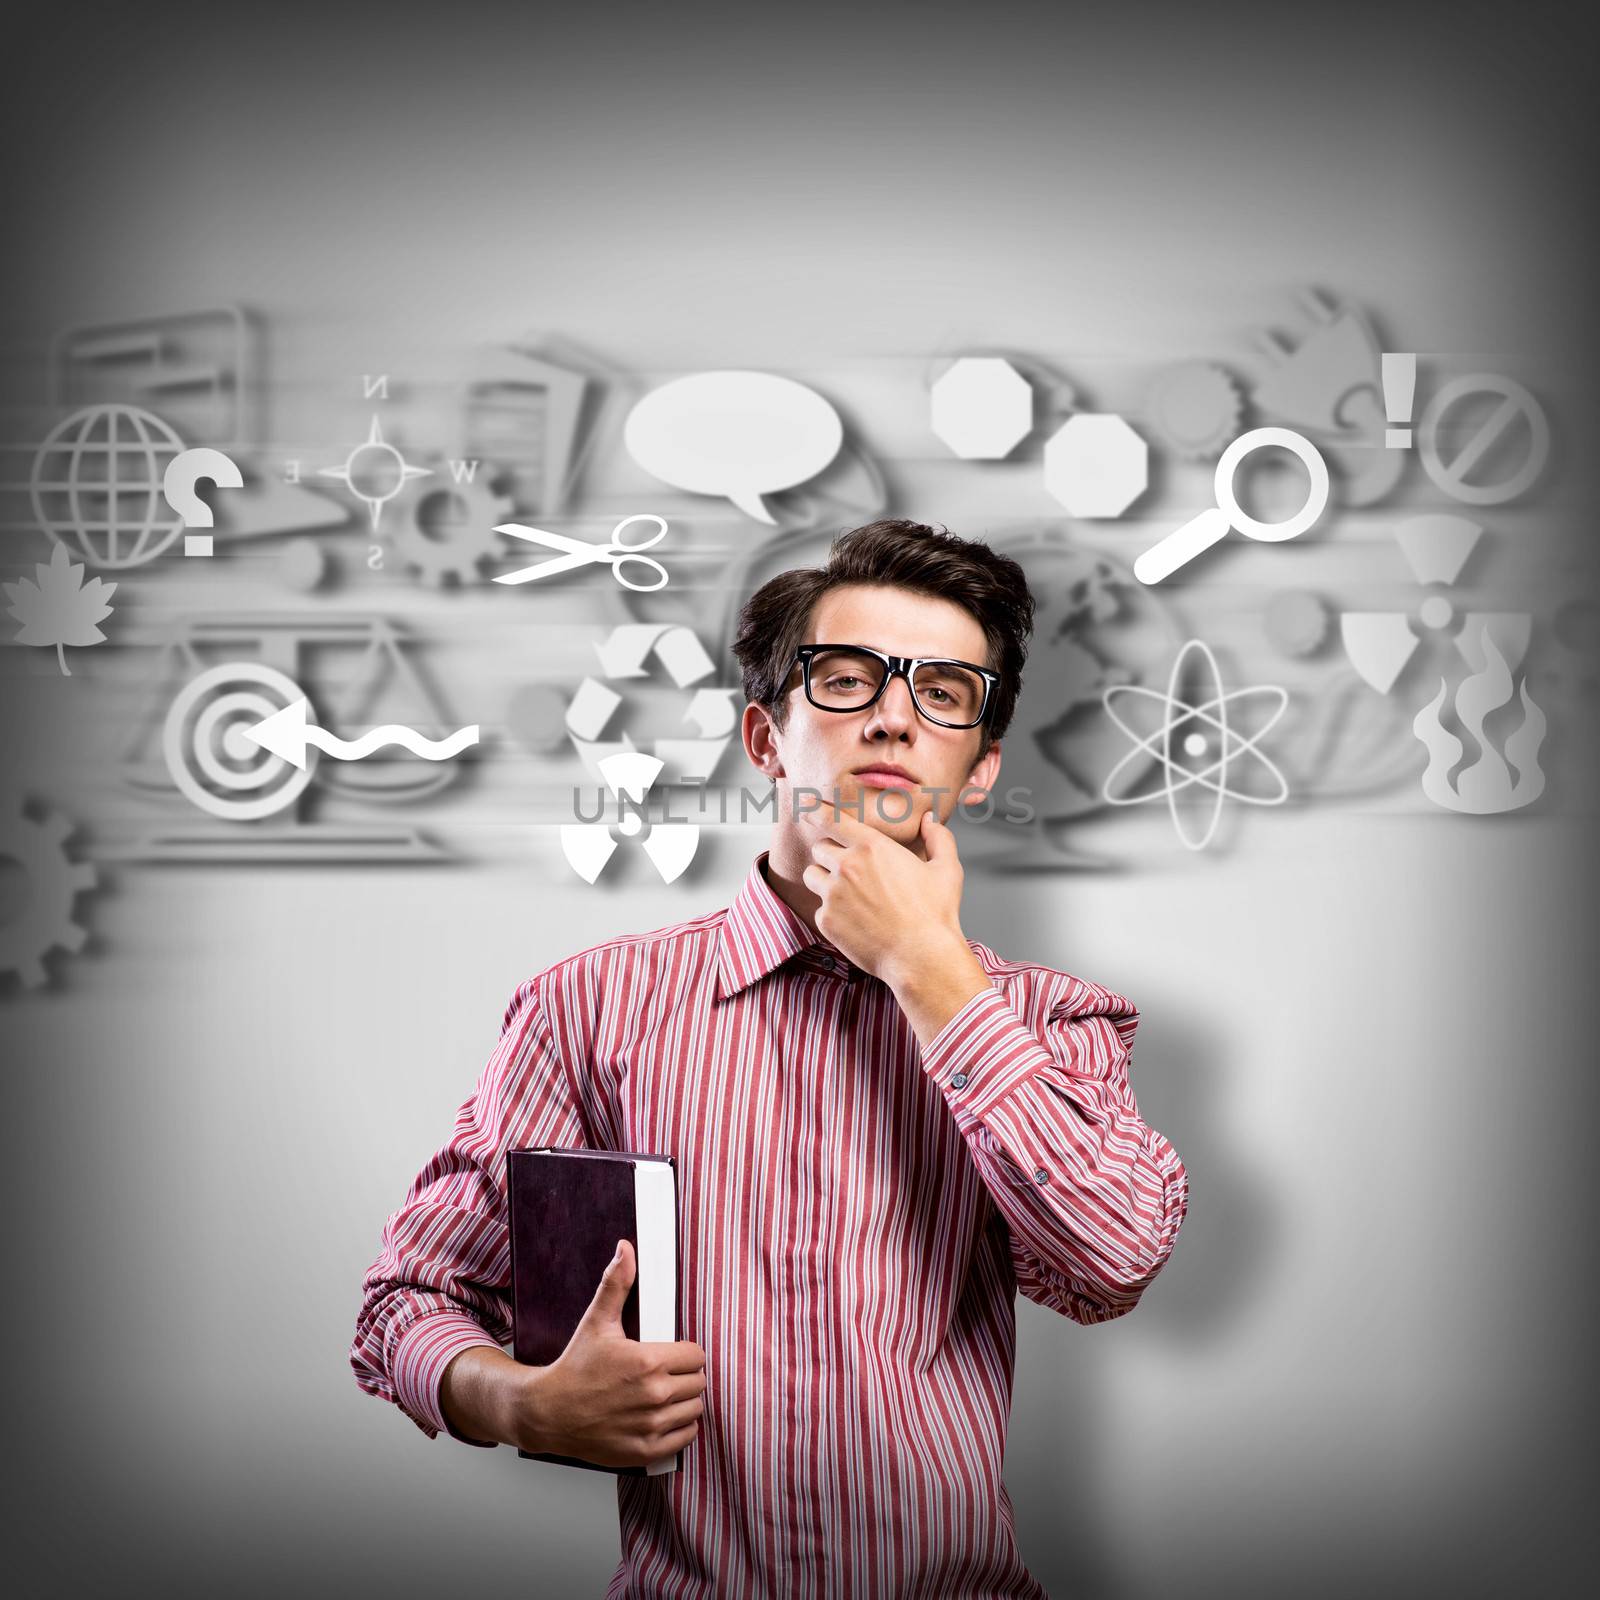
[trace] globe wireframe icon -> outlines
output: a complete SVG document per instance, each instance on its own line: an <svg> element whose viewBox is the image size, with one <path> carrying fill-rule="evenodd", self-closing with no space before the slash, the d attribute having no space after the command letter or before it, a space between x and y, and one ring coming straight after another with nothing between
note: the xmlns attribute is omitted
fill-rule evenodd
<svg viewBox="0 0 1600 1600"><path fill-rule="evenodd" d="M113 569L139 566L156 558L182 534L184 522L163 497L163 478L168 463L186 447L174 430L159 417L135 407L113 403L82 408L60 421L36 451L29 487L38 524L57 542L74 549L93 566Z"/></svg>

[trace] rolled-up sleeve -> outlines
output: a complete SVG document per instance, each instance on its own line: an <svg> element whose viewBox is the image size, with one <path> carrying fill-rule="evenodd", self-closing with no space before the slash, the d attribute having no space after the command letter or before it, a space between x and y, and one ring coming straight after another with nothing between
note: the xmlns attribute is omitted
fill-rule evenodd
<svg viewBox="0 0 1600 1600"><path fill-rule="evenodd" d="M1129 1080L1129 1058L1139 1013L1125 997L1054 971L1039 993L1021 998L1028 1022L996 985L973 996L922 1050L924 1071L939 1085L997 1209L1007 1223L1018 1288L1028 1298L1084 1324L1106 1321L1130 1311L1169 1257L1187 1208L1187 1174L1171 1142L1142 1121Z"/></svg>
<svg viewBox="0 0 1600 1600"><path fill-rule="evenodd" d="M439 1404L439 1382L453 1357L476 1345L508 1346L512 1340L505 1158L508 1149L529 1145L584 1147L586 1140L579 1099L544 1018L536 979L520 986L506 1011L498 1044L456 1117L451 1135L414 1178L403 1202L383 1226L380 1251L366 1273L350 1362L360 1390L397 1405L430 1439L445 1431L467 1443L491 1448L494 1442L469 1439L450 1428Z"/></svg>

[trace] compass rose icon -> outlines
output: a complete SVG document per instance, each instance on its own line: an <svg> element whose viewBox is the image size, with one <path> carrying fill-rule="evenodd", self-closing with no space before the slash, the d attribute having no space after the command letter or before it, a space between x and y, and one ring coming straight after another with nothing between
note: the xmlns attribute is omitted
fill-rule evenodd
<svg viewBox="0 0 1600 1600"><path fill-rule="evenodd" d="M1174 662L1165 693L1137 685L1111 685L1101 696L1107 714L1135 745L1104 780L1102 801L1122 807L1165 798L1179 840L1192 851L1204 850L1215 834L1225 800L1261 805L1279 805L1289 798L1289 787L1279 768L1256 746L1286 711L1288 692L1279 686L1258 686L1225 692L1216 658L1205 642L1193 638L1184 644ZM1266 720L1248 738L1229 719L1229 705L1262 695L1277 702ZM1214 796L1202 835L1194 838L1176 796L1190 786L1198 786ZM1247 756L1260 765L1277 790L1267 796L1229 785L1229 765L1239 766ZM1134 794L1116 793L1124 771L1152 757L1160 764L1161 787ZM1118 704L1132 699L1159 706L1162 724L1151 734L1143 734L1119 715ZM1212 697L1191 705L1183 695L1190 652L1198 653L1206 665ZM1187 761L1175 759L1178 750Z"/></svg>
<svg viewBox="0 0 1600 1600"><path fill-rule="evenodd" d="M379 532L382 509L412 478L431 475L431 471L408 464L399 450L383 439L379 417L374 413L367 440L350 450L343 467L319 469L319 475L339 480L367 506L374 535Z"/></svg>

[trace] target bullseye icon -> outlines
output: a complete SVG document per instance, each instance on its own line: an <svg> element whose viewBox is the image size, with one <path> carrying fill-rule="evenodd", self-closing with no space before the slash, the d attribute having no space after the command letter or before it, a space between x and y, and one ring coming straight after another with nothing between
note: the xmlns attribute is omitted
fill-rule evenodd
<svg viewBox="0 0 1600 1600"><path fill-rule="evenodd" d="M317 763L317 750L309 749L304 767L295 765L245 737L245 730L306 697L303 690L286 674L254 661L222 662L194 677L175 697L165 718L162 747L166 765L175 785L195 806L224 821L258 821L290 806L309 784Z"/></svg>

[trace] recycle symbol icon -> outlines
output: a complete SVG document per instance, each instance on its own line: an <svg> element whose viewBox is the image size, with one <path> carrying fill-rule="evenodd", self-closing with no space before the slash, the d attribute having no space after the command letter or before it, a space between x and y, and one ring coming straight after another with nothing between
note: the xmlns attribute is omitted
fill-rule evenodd
<svg viewBox="0 0 1600 1600"><path fill-rule="evenodd" d="M624 624L596 646L604 680L586 676L565 712L566 731L587 772L620 806L624 796L635 808L622 815L614 830L639 843L664 881L671 882L688 866L698 844L698 824L651 824L638 814L655 782L705 784L727 748L737 721L733 688L695 687L681 721L696 730L694 736L664 736L653 740L653 755L638 749L624 729L619 738L604 737L624 699L609 682L649 678L651 655L679 689L689 689L713 673L716 667L693 630L677 624ZM570 865L592 884L617 847L611 823L563 824L562 845Z"/></svg>

